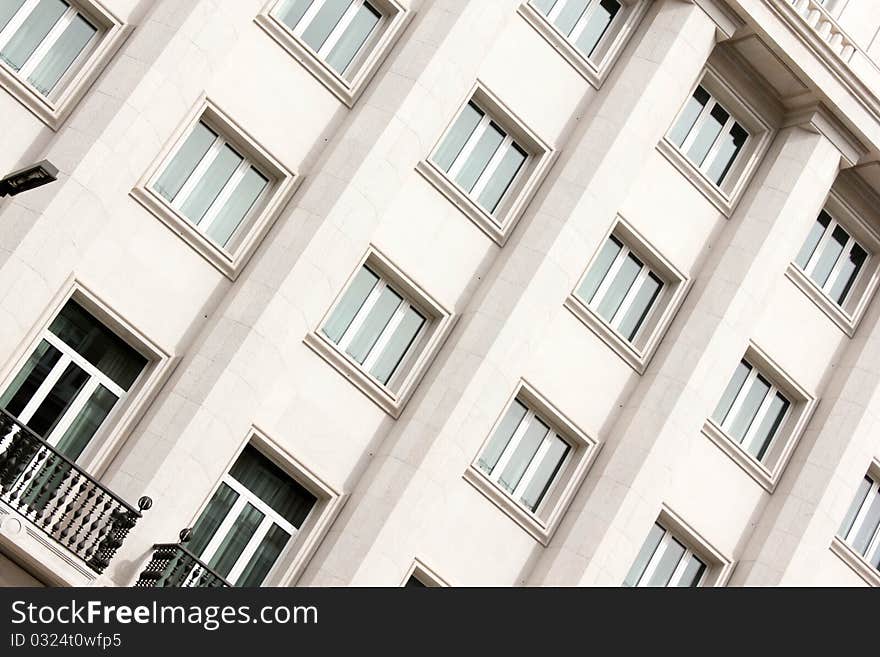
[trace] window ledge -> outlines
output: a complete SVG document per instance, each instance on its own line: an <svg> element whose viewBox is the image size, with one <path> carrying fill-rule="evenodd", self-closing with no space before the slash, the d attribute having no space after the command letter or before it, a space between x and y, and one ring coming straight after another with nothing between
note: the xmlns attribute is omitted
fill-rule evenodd
<svg viewBox="0 0 880 657"><path fill-rule="evenodd" d="M627 342L590 308L584 304L575 296L571 295L565 300L564 305L571 313L597 336L640 376L645 373L650 356L635 349L631 344Z"/></svg>
<svg viewBox="0 0 880 657"><path fill-rule="evenodd" d="M694 187L728 219L731 217L736 205L734 199L723 193L717 186L712 183L665 137L657 144L657 149Z"/></svg>
<svg viewBox="0 0 880 657"><path fill-rule="evenodd" d="M724 452L747 474L757 483L769 493L773 493L778 482L782 470L778 467L776 473L772 472L758 462L747 453L720 428L711 419L707 419L702 428L702 433L711 440Z"/></svg>
<svg viewBox="0 0 880 657"><path fill-rule="evenodd" d="M837 536L835 536L830 545L830 550L846 564L851 569L869 585L875 587L880 587L880 571L872 567L862 556L858 554Z"/></svg>
<svg viewBox="0 0 880 657"><path fill-rule="evenodd" d="M785 273L786 277L797 287L839 328L851 339L854 335L858 320L847 314L835 303L808 277L794 264L790 262Z"/></svg>

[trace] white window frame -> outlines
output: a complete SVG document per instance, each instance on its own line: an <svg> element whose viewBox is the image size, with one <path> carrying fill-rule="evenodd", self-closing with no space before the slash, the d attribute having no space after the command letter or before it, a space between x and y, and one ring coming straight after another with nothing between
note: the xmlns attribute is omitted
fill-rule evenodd
<svg viewBox="0 0 880 657"><path fill-rule="evenodd" d="M410 566L402 580L400 586L405 587L410 578L414 577L423 584L426 588L440 588L452 586L448 582L429 567L423 561L417 557Z"/></svg>
<svg viewBox="0 0 880 657"><path fill-rule="evenodd" d="M599 451L601 443L590 437L556 408L527 381L521 379L490 429L484 437L471 462L462 476L465 480L542 545L548 545L561 520ZM535 512L530 511L482 470L479 465L479 461L509 410L516 401L527 408L527 415L518 427L505 452L523 428L528 413L536 416L551 429L545 440L555 433L571 447ZM536 455L530 464L529 469L540 463L540 459ZM493 470L503 472L500 459ZM521 489L522 479L516 489ZM527 469L522 480L529 474Z"/></svg>
<svg viewBox="0 0 880 657"><path fill-rule="evenodd" d="M702 433L710 439L767 492L773 492L817 404L817 398L805 390L754 342L749 342L745 354L737 360L737 365L726 369L722 385L712 400L710 413L703 425ZM744 397L744 392L753 378L759 375L772 386L741 443L727 433L711 416L741 361L746 361L752 368L726 418L733 418ZM777 390L789 401L789 407L765 452L764 459L760 461L747 452L745 446L753 437Z"/></svg>
<svg viewBox="0 0 880 657"><path fill-rule="evenodd" d="M601 87L629 40L635 32L651 3L645 0L617 0L622 6L597 45L592 57L588 57L576 47L575 43L579 33L576 28L572 38L562 34L553 23L556 16L549 17L533 6L530 0L525 0L518 9L520 16L543 38L596 90ZM594 0L581 18L581 31L598 5L598 0ZM561 6L558 2L553 11L561 11Z"/></svg>
<svg viewBox="0 0 880 657"><path fill-rule="evenodd" d="M365 395L396 420L399 416L457 320L458 316L430 295L372 244L348 278L316 328L305 336L304 343L355 385ZM369 312L368 304L374 303L381 291L388 285L403 301L371 350L363 364L358 363L344 351ZM408 307L412 307L426 320L386 385L371 375L370 370L396 327L393 323L402 319ZM323 329L340 303L359 272L364 266L380 279L337 344L324 334Z"/></svg>
<svg viewBox="0 0 880 657"><path fill-rule="evenodd" d="M317 53L300 38L308 22L308 13L317 11L317 2L312 5L293 30L275 16L275 10L284 0L269 0L253 21L285 50L302 64L308 72L349 108L353 107L414 14L399 0L368 0L370 4L381 14L381 18L353 60L341 75L325 63L324 58L334 44L328 45L335 35L331 34ZM333 29L341 34L345 27L341 22ZM348 21L355 16L350 6ZM365 0L357 0L353 5L362 5Z"/></svg>
<svg viewBox="0 0 880 657"><path fill-rule="evenodd" d="M846 258L855 246L862 248L867 254L864 264L857 274L853 284L842 302L838 304L836 300L831 299L832 302L840 306L845 306L849 297L856 289L856 284L864 273L872 257L871 252L859 243L847 228L839 223L831 214L826 212L829 219L829 223L802 271L811 279L816 267L833 236L834 232L838 227L847 234L847 241L842 251L830 273L824 285L819 288L824 294L828 295L840 276L841 270Z"/></svg>
<svg viewBox="0 0 880 657"><path fill-rule="evenodd" d="M868 584L875 587L880 587L880 569L871 564L868 559L874 553L880 554L880 526L876 531L869 544L865 556L855 550L847 541L847 537L864 522L864 517L869 507L872 493L877 496L880 483L880 459L875 458L871 463L867 471L859 481L859 487L863 478L871 480L872 484L846 536L841 536L838 529L833 538L830 547L831 551L836 555L851 569ZM848 511L853 503L858 487L848 497L844 512Z"/></svg>
<svg viewBox="0 0 880 657"><path fill-rule="evenodd" d="M654 354L691 287L693 279L678 268L670 261L622 216L618 215L610 230L606 233L577 283L564 304L569 311L592 331L627 364L640 375L645 372ZM632 341L626 339L598 313L595 307L599 304L601 288L597 290L593 303L588 303L580 296L579 291L584 281L589 275L604 245L613 237L643 263L643 272L648 269L663 282L663 287ZM612 266L602 284L609 286L616 272ZM630 306L638 289L634 283L629 292L628 297ZM622 319L625 315L626 298L615 316Z"/></svg>
<svg viewBox="0 0 880 657"><path fill-rule="evenodd" d="M301 177L286 167L269 153L263 146L211 100L203 95L195 105L130 193L131 197L174 232L193 250L228 279L236 280L267 232L298 187ZM212 146L216 155L225 143L244 158L235 175L242 176L251 165L269 181L267 186L230 238L225 248L218 245L203 232L222 207L224 196L234 190L233 180L229 181L198 226L182 215L177 206L185 199L202 172L210 165L211 156L206 155L175 198L175 204L170 203L152 187L199 122L203 123L219 136Z"/></svg>
<svg viewBox="0 0 880 657"><path fill-rule="evenodd" d="M674 570L666 587L677 587L680 583L690 559L695 558L703 564L704 568L695 586L701 587L708 573L709 566L703 558L684 543L676 538L671 531L661 524L657 523L663 529L664 534L648 561L644 570L635 584L635 588L647 587L647 583L655 573L666 551L675 543L683 547L684 551Z"/></svg>
<svg viewBox="0 0 880 657"><path fill-rule="evenodd" d="M95 80L110 61L134 27L125 24L98 0L65 0L70 7L19 71L15 71L4 62L0 61L0 82L13 97L51 129L58 130ZM29 75L49 49L78 13L98 30L46 97L27 81ZM0 43L6 43L23 19L25 10L31 10L38 0L28 0L0 33Z"/></svg>

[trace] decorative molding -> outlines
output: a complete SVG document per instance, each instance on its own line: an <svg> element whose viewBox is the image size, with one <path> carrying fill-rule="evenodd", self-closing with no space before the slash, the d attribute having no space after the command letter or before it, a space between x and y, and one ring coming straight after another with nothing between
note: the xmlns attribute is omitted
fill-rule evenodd
<svg viewBox="0 0 880 657"><path fill-rule="evenodd" d="M707 561L708 573L710 581L705 581L701 586L725 587L735 567L735 561L718 549L681 516L676 513L668 504L662 503L656 522L680 540L688 544L691 550Z"/></svg>
<svg viewBox="0 0 880 657"><path fill-rule="evenodd" d="M404 587L410 578L414 577L427 587L443 588L452 586L447 581L440 576L420 559L417 556L407 571L400 585Z"/></svg>
<svg viewBox="0 0 880 657"><path fill-rule="evenodd" d="M689 0L695 5L699 7L716 24L716 42L721 42L731 38L740 28L744 26L744 21L722 0Z"/></svg>
<svg viewBox="0 0 880 657"><path fill-rule="evenodd" d="M816 103L793 112L786 116L782 127L799 126L826 137L839 151L843 162L841 168L848 168L856 165L868 151L858 138L845 126L821 103Z"/></svg>
<svg viewBox="0 0 880 657"><path fill-rule="evenodd" d="M853 550L843 541L838 536L834 536L829 547L830 551L838 557L863 580L869 585L873 587L880 587L880 572L869 564L864 558Z"/></svg>

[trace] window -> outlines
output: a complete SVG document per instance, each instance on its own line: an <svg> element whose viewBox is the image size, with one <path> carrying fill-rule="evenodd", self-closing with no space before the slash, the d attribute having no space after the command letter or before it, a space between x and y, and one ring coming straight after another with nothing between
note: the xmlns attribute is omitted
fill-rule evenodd
<svg viewBox="0 0 880 657"><path fill-rule="evenodd" d="M723 183L737 157L739 156L749 137L748 131L737 121L733 115L711 96L703 86L698 86L680 114L668 138L710 181L719 186Z"/></svg>
<svg viewBox="0 0 880 657"><path fill-rule="evenodd" d="M823 209L810 231L794 263L836 304L841 307L845 305L861 272L865 269L869 254L851 235Z"/></svg>
<svg viewBox="0 0 880 657"><path fill-rule="evenodd" d="M255 21L276 41L300 60L314 76L347 105L352 106L358 96L401 31L408 14L398 0L279 0L265 13L258 16Z"/></svg>
<svg viewBox="0 0 880 657"><path fill-rule="evenodd" d="M316 497L293 479L250 444L244 449L227 474L223 476L219 487L194 525L187 548L232 584L238 586L258 586L262 584L293 538L303 525L317 501Z"/></svg>
<svg viewBox="0 0 880 657"><path fill-rule="evenodd" d="M403 582L403 587L408 588L425 588L446 587L450 585L418 559L416 559L408 570Z"/></svg>
<svg viewBox="0 0 880 657"><path fill-rule="evenodd" d="M479 84L446 129L427 161L419 163L417 170L493 240L502 246L528 200L545 174L554 156L553 150L526 128L487 90Z"/></svg>
<svg viewBox="0 0 880 657"><path fill-rule="evenodd" d="M623 586L636 587L696 587L702 584L707 571L707 563L677 539L659 523L655 523L640 550L637 557L626 578Z"/></svg>
<svg viewBox="0 0 880 657"><path fill-rule="evenodd" d="M0 399L0 406L43 438L71 461L77 461L112 412L126 396L147 365L147 359L114 334L74 300L69 300L43 334L35 349L7 385Z"/></svg>
<svg viewBox="0 0 880 657"><path fill-rule="evenodd" d="M584 57L591 58L621 9L621 3L616 0L532 0L533 6L547 18L549 22L571 42Z"/></svg>
<svg viewBox="0 0 880 657"><path fill-rule="evenodd" d="M866 561L873 568L880 570L880 479L867 475L863 480L844 519L838 532L839 538Z"/></svg>
<svg viewBox="0 0 880 657"><path fill-rule="evenodd" d="M307 345L340 370L387 412L397 417L417 382L451 326L451 314L425 293L376 251L371 251L358 268L321 324L315 335L309 334L306 338Z"/></svg>

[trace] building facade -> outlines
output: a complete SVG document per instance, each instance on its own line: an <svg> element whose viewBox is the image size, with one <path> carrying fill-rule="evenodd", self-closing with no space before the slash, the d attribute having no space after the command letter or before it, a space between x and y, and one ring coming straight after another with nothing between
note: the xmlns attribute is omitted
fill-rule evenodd
<svg viewBox="0 0 880 657"><path fill-rule="evenodd" d="M0 584L89 586L880 585L880 298L880 8L867 0L5 0L0 8L0 174L46 158L61 170L57 181L0 202Z"/></svg>

